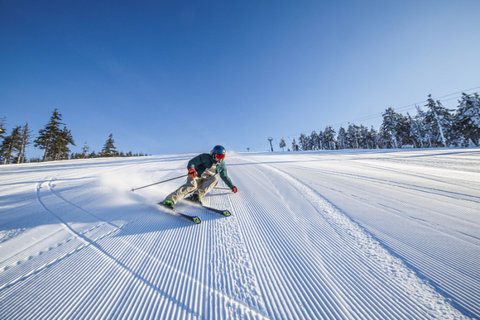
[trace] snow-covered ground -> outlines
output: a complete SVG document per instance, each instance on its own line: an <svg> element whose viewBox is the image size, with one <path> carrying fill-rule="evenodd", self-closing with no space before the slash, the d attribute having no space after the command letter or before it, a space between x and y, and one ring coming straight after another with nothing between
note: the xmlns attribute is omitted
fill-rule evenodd
<svg viewBox="0 0 480 320"><path fill-rule="evenodd" d="M203 220L200 226L159 208L155 204L184 181L177 180L132 192L131 188L185 174L187 161L194 155L178 155L125 159L98 159L0 166L0 319L140 319L144 318L165 319L262 319L457 319L480 316L480 149L427 150L284 153L229 153L227 160L229 174L240 191L236 194L218 189L204 199L208 205L232 210L230 218L183 203L178 203L177 210L197 215Z"/></svg>

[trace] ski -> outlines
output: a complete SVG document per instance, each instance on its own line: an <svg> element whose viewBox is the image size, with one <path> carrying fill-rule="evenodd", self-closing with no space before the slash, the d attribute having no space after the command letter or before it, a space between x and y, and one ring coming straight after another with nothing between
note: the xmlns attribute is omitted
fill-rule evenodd
<svg viewBox="0 0 480 320"><path fill-rule="evenodd" d="M157 203L162 206L164 208L168 209L168 210L173 212L195 223L196 224L200 224L201 222L200 218L198 216L194 216L182 213L165 205L161 202Z"/></svg>
<svg viewBox="0 0 480 320"><path fill-rule="evenodd" d="M203 205L200 206L203 207L203 208L213 212L219 213L225 216L231 216L231 212L229 210L225 209L224 210L211 207Z"/></svg>
<svg viewBox="0 0 480 320"><path fill-rule="evenodd" d="M229 216L231 216L231 212L229 210L225 209L224 210L211 207L204 205L190 199L186 198L184 200L188 201L188 202L199 206L207 210L221 214L228 217Z"/></svg>

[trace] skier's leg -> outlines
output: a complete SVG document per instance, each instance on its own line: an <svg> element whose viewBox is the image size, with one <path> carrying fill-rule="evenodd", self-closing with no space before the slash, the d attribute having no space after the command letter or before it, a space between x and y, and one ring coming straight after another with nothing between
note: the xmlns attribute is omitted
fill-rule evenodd
<svg viewBox="0 0 480 320"><path fill-rule="evenodd" d="M203 181L201 181L197 190L196 192L201 200L206 194L207 194L216 186L218 182L218 178L216 176L212 176L206 179L203 179Z"/></svg>
<svg viewBox="0 0 480 320"><path fill-rule="evenodd" d="M180 187L165 198L165 200L169 200L173 201L174 204L185 197L187 194L197 189L198 183L198 178L194 178L188 177L186 183Z"/></svg>

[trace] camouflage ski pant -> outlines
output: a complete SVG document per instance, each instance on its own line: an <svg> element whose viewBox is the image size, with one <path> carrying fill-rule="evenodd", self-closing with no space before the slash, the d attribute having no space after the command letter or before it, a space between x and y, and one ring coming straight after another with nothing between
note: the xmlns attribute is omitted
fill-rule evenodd
<svg viewBox="0 0 480 320"><path fill-rule="evenodd" d="M188 194L195 191L201 199L216 186L218 182L218 178L214 175L205 178L199 177L194 178L188 177L187 182L169 195L164 200L170 200L175 203L184 198Z"/></svg>

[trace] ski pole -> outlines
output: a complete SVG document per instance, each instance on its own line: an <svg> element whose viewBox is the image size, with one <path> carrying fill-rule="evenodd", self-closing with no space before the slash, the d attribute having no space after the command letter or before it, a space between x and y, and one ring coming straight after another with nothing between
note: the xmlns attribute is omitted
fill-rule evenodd
<svg viewBox="0 0 480 320"><path fill-rule="evenodd" d="M159 184L173 180L185 177L189 174L185 174L185 175L180 176L165 180L158 182L143 186L136 188L132 188L131 190L133 193L133 191L141 189L158 184Z"/></svg>
<svg viewBox="0 0 480 320"><path fill-rule="evenodd" d="M215 189L220 190L230 190L228 191L232 190L230 188L222 187L215 187Z"/></svg>

